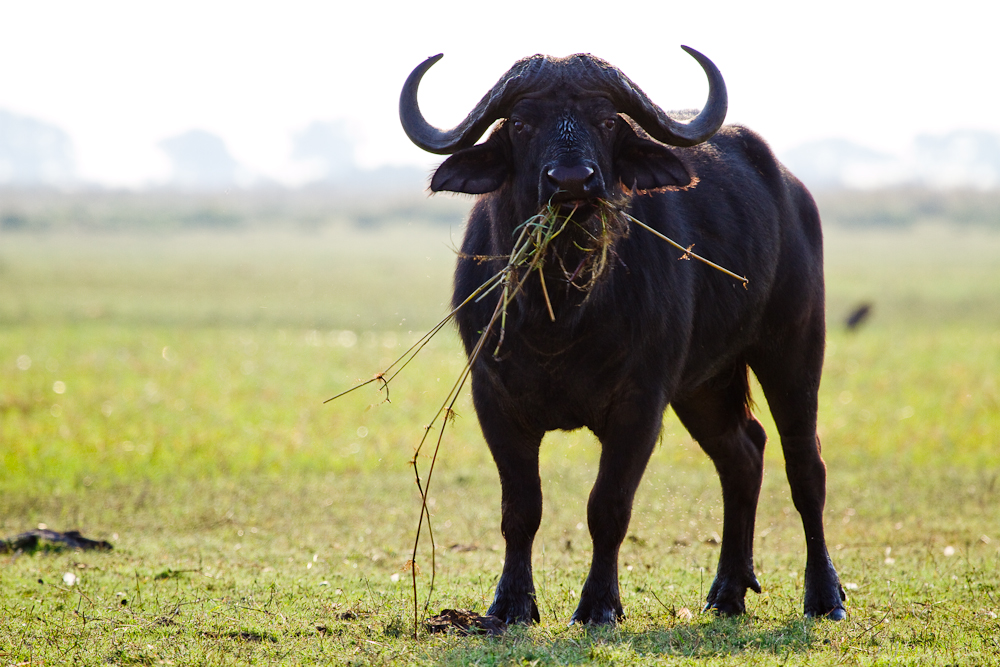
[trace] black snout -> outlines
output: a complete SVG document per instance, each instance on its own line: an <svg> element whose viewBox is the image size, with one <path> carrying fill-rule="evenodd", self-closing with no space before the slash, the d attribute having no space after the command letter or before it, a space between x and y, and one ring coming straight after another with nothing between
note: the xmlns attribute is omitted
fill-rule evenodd
<svg viewBox="0 0 1000 667"><path fill-rule="evenodd" d="M572 165L559 165L547 168L544 173L542 187L542 197L543 201L561 202L592 199L600 196L600 180L596 166L588 161Z"/></svg>

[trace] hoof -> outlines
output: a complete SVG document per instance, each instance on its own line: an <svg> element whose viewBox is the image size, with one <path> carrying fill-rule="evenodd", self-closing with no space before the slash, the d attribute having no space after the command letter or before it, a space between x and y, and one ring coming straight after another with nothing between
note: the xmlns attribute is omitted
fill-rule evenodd
<svg viewBox="0 0 1000 667"><path fill-rule="evenodd" d="M606 599L598 601L589 601L584 596L571 618L570 625L614 625L625 618L621 604L618 599Z"/></svg>
<svg viewBox="0 0 1000 667"><path fill-rule="evenodd" d="M757 593L761 593L761 588L754 574L750 571L740 578L717 576L710 590L703 612L712 612L720 616L738 616L745 613L745 596L748 589Z"/></svg>
<svg viewBox="0 0 1000 667"><path fill-rule="evenodd" d="M841 604L824 613L822 612L819 613L806 610L805 617L823 619L834 621L840 621L846 619L846 610Z"/></svg>
<svg viewBox="0 0 1000 667"><path fill-rule="evenodd" d="M625 618L624 614L615 610L603 610L602 612L586 614L575 612L571 619L569 625L614 625Z"/></svg>
<svg viewBox="0 0 1000 667"><path fill-rule="evenodd" d="M519 624L529 625L540 621L540 615L533 595L511 596L504 596L498 595L487 612L487 616L494 616L508 625Z"/></svg>
<svg viewBox="0 0 1000 667"><path fill-rule="evenodd" d="M739 601L734 601L724 602L722 601L708 602L703 609L703 613L713 613L718 616L727 617L739 616L745 613L745 606L744 602L741 598Z"/></svg>
<svg viewBox="0 0 1000 667"><path fill-rule="evenodd" d="M846 595L834 571L826 582L813 586L811 590L807 582L806 600L804 606L805 617L818 618L823 618L835 621L845 620L846 616L846 611L843 603L846 601Z"/></svg>
<svg viewBox="0 0 1000 667"><path fill-rule="evenodd" d="M825 615L826 619L834 621L841 621L846 619L846 611L844 607L840 606L832 610Z"/></svg>

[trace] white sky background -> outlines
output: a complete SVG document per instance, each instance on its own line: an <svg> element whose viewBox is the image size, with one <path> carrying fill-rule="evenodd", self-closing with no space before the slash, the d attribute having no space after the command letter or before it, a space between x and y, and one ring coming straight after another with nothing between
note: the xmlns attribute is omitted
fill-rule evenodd
<svg viewBox="0 0 1000 667"><path fill-rule="evenodd" d="M974 128L1000 132L1000 37L1000 3L977 0L942 2L796 2L599 1L549 2L514 0L499 3L390 1L282 2L0 0L0 108L55 124L71 134L81 177L108 185L136 186L167 179L168 162L156 145L162 139L197 127L221 136L236 159L256 174L294 185L306 174L290 160L291 136L314 120L350 119L357 131L361 164L434 164L441 160L413 148L398 125L398 93L407 73L427 56L443 51L446 57L425 76L420 98L426 118L442 128L456 124L516 59L538 52L561 56L585 50L613 62L665 109L702 107L708 89L701 68L678 47L685 43L707 54L721 69L730 91L730 119L758 130L780 151L811 140L838 136L884 151L900 150L917 134Z"/></svg>

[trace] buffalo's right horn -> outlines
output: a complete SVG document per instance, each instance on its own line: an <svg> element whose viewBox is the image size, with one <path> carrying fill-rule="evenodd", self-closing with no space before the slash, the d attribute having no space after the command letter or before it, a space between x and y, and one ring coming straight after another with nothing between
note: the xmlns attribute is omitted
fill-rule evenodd
<svg viewBox="0 0 1000 667"><path fill-rule="evenodd" d="M424 150L437 154L449 154L474 145L494 121L507 116L518 95L529 87L536 73L546 60L537 56L521 60L504 75L482 99L464 120L451 130L441 130L429 124L422 115L417 100L417 91L422 78L429 68L442 58L442 53L427 59L413 70L405 82L400 96L399 107L400 120L404 130L413 143Z"/></svg>

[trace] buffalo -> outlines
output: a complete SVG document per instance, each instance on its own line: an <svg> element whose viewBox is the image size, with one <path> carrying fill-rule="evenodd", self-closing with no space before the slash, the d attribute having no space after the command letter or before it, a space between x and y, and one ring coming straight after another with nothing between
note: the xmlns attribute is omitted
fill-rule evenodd
<svg viewBox="0 0 1000 667"><path fill-rule="evenodd" d="M610 624L624 618L618 583L618 555L630 521L634 496L659 435L668 404L715 465L721 481L724 509L722 548L705 609L724 615L744 614L746 589L761 591L753 569L753 536L767 434L751 411L749 369L757 376L778 430L793 502L801 517L806 540L804 611L807 616L843 620L845 596L825 545L823 517L827 476L817 433L817 403L825 346L824 286L821 225L817 208L807 189L780 164L762 138L743 126L723 126L728 102L723 76L709 58L685 46L709 78L709 98L701 112L664 113L621 70L587 53L558 58L538 54L518 61L455 128L443 131L426 122L416 101L419 82L441 55L429 58L409 74L400 97L400 118L406 134L420 149L448 156L432 175L429 189L478 195L469 217L453 283L457 325L471 362L471 392L479 423L500 475L505 559L489 613L511 624L539 621L531 564L532 543L543 514L538 452L545 432L588 427L601 442L599 470L588 500L587 517L593 548L591 566L572 619L576 623ZM503 327L492 326L501 296L498 289L470 300L469 296L506 266L521 226L548 206L573 222L547 249L540 280L526 280L505 309ZM579 272L591 259L609 205L628 223L614 234L604 269L585 282ZM692 261L630 220L637 220L749 278L745 284L702 263ZM483 143L476 143L495 122L496 126Z"/></svg>

